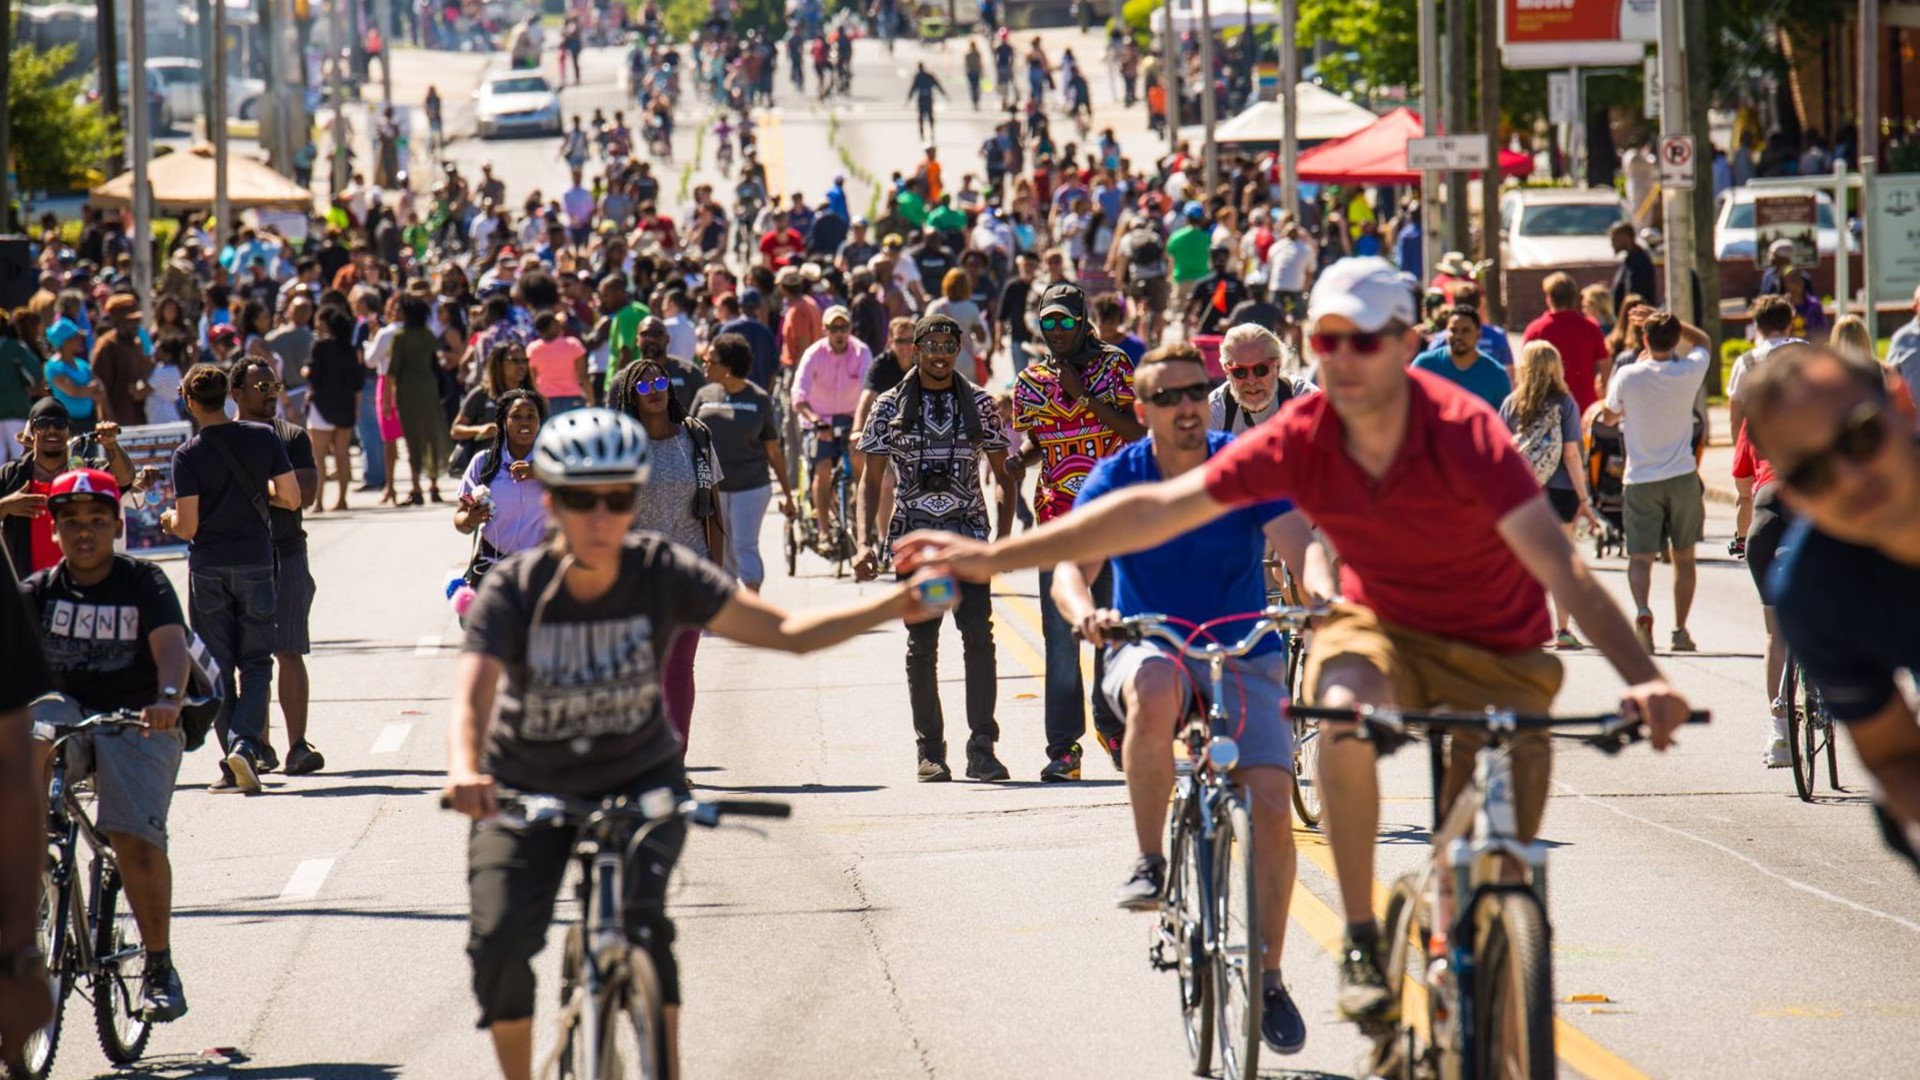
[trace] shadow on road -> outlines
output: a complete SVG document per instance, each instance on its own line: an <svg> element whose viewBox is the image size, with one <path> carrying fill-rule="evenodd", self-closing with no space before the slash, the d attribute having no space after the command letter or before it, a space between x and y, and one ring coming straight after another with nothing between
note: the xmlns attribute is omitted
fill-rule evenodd
<svg viewBox="0 0 1920 1080"><path fill-rule="evenodd" d="M390 1080L401 1075L400 1066L363 1063L305 1063L294 1065L250 1066L246 1054L236 1052L231 1058L210 1053L201 1055L169 1055L153 1057L115 1070L111 1075L117 1077L152 1078L156 1080L191 1080L195 1078L244 1078L248 1080Z"/></svg>
<svg viewBox="0 0 1920 1080"><path fill-rule="evenodd" d="M699 791L704 792L714 791L730 793L771 795L782 794L846 794L869 793L887 789L882 785L835 785L813 784L785 785L745 785L731 786L702 782L699 786Z"/></svg>
<svg viewBox="0 0 1920 1080"><path fill-rule="evenodd" d="M294 907L273 905L251 906L224 903L218 906L175 908L172 917L178 919L226 918L241 919L251 917L280 919L294 916L409 921L468 921L469 915L464 902L459 907L439 911L399 908L361 908L346 906L318 906Z"/></svg>

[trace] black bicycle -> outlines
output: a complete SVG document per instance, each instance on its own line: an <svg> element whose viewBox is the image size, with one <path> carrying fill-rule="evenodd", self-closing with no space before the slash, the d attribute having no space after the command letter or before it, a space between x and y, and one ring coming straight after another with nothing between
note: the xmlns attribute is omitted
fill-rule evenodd
<svg viewBox="0 0 1920 1080"><path fill-rule="evenodd" d="M1828 782L1835 792L1844 792L1839 783L1837 754L1838 728L1819 688L1809 679L1801 665L1789 655L1782 677L1778 703L1785 709L1789 727L1788 738L1793 776L1797 794L1802 801L1812 802L1815 796L1818 761L1823 753L1826 759Z"/></svg>
<svg viewBox="0 0 1920 1080"><path fill-rule="evenodd" d="M539 1077L569 1080L657 1080L667 1075L662 993L650 954L624 924L625 868L657 828L674 818L711 829L728 817L789 818L791 804L766 801L680 799L664 788L633 798L621 795L598 801L561 795L500 792L501 824L513 828L559 827L579 830L574 856L580 870L576 891L583 918L568 930L562 955L560 1040L538 1071Z"/></svg>
<svg viewBox="0 0 1920 1080"><path fill-rule="evenodd" d="M57 729L36 725L35 736L50 741L52 762L47 821L49 860L43 875L37 937L52 985L54 1012L48 1025L27 1038L24 1049L25 1072L9 1067L9 1075L17 1080L44 1080L51 1072L62 1034L66 1001L78 987L92 1002L99 1045L107 1058L117 1065L129 1065L142 1057L153 1026L141 1016L140 1001L145 952L129 906L123 902L121 876L111 844L89 816L86 797L92 789L86 779L71 784L66 774L69 741L90 732L114 728L146 728L140 711L123 710L92 715L79 723ZM91 856L82 862L82 845Z"/></svg>

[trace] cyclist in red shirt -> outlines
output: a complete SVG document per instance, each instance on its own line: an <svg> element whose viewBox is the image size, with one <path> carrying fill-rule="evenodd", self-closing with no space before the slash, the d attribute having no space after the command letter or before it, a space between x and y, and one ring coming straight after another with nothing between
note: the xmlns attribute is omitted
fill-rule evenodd
<svg viewBox="0 0 1920 1080"><path fill-rule="evenodd" d="M1308 515L1343 558L1339 584L1344 595L1312 642L1305 678L1315 702L1335 708L1362 704L1546 712L1561 683L1560 663L1541 647L1552 635L1544 591L1551 588L1629 685L1621 707L1647 721L1656 747L1665 747L1689 709L1639 643L1617 604L1579 558L1497 414L1471 394L1407 365L1421 347L1413 296L1389 262L1357 257L1336 263L1314 284L1306 324L1326 392L1297 399L1198 468L1167 481L1137 485L1029 532L993 543L938 533L909 534L896 545L897 566L939 563L966 580L1016 568L1104 558L1154 547L1245 505L1285 496ZM1341 737L1336 725L1321 742L1322 789L1348 930L1341 961L1340 1010L1349 1019L1382 1022L1397 1014L1399 996L1380 970L1379 935L1371 904L1379 799L1373 745ZM1513 751L1522 837L1536 835L1547 795L1549 745L1544 737L1518 740ZM1466 785L1480 740L1455 736L1443 799L1450 802Z"/></svg>

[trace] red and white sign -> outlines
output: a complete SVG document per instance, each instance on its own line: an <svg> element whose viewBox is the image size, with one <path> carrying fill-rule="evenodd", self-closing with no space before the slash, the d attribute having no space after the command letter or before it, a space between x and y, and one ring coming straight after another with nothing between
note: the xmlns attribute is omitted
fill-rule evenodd
<svg viewBox="0 0 1920 1080"><path fill-rule="evenodd" d="M1645 43L1657 41L1659 28L1658 0L1501 0L1501 35L1505 65L1512 68L1570 68L1636 63L1643 56Z"/></svg>

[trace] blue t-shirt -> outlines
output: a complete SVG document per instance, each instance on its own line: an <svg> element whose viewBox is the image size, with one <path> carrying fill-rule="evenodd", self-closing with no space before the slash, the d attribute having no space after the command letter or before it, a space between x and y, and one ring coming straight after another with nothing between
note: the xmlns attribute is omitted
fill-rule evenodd
<svg viewBox="0 0 1920 1080"><path fill-rule="evenodd" d="M1504 368L1510 368L1513 363L1513 356L1509 337L1505 329L1493 324L1483 324L1479 346L1479 350L1489 356ZM1430 336L1428 343L1430 348L1440 348L1447 344L1448 332L1443 329Z"/></svg>
<svg viewBox="0 0 1920 1080"><path fill-rule="evenodd" d="M1115 344L1128 358L1135 366L1139 364L1147 351L1146 343L1138 335L1128 332L1120 341Z"/></svg>
<svg viewBox="0 0 1920 1080"><path fill-rule="evenodd" d="M1834 717L1843 722L1865 721L1881 711L1898 692L1895 673L1903 668L1920 673L1920 567L1899 563L1873 550L1838 540L1815 531L1805 519L1794 522L1783 539L1767 585L1789 648L1821 691Z"/></svg>
<svg viewBox="0 0 1920 1080"><path fill-rule="evenodd" d="M94 416L95 400L90 397L73 397L61 391L54 382L56 376L64 377L79 386L84 386L92 380L91 364L85 359L79 357L69 361L57 358L45 362L43 371L46 384L57 401L66 408L71 417L76 420L84 420Z"/></svg>
<svg viewBox="0 0 1920 1080"><path fill-rule="evenodd" d="M1481 398L1497 411L1512 391L1511 381L1505 370L1485 351L1483 342L1483 350L1477 354L1475 363L1463 371L1456 366L1451 357L1449 349L1445 345L1430 349L1416 357L1412 366L1447 379Z"/></svg>
<svg viewBox="0 0 1920 1080"><path fill-rule="evenodd" d="M1278 500L1239 507L1202 527L1157 547L1112 558L1114 608L1124 616L1158 612L1197 624L1224 616L1263 610L1267 602L1264 568L1266 545L1263 526L1294 509L1288 500ZM1130 444L1098 463L1087 477L1074 503L1077 508L1122 488L1162 480L1150 436ZM1233 440L1226 432L1209 431L1208 456L1216 455ZM1249 654L1259 656L1281 649L1280 639L1268 635ZM1235 641L1248 627L1229 624L1216 629L1221 640Z"/></svg>

